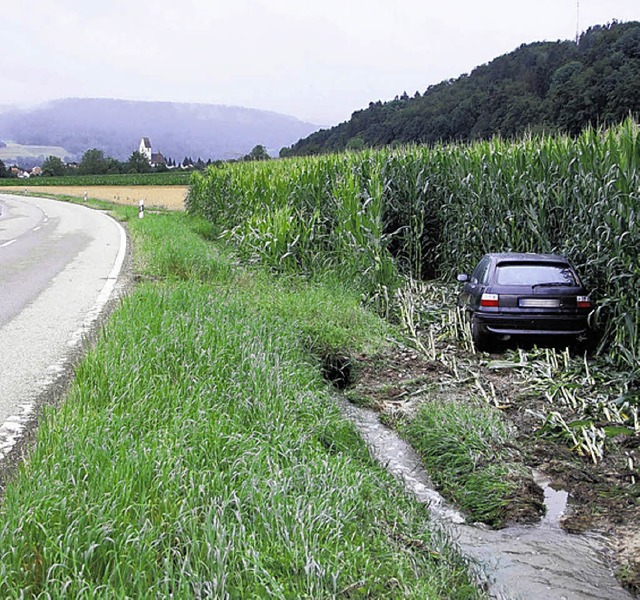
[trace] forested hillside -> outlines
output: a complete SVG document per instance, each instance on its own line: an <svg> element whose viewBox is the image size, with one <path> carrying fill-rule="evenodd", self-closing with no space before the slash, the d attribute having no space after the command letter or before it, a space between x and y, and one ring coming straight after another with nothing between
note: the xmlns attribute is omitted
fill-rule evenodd
<svg viewBox="0 0 640 600"><path fill-rule="evenodd" d="M281 151L281 156L313 154L365 147L378 147L396 143L431 143L440 141L485 139L497 134L509 138L527 131L557 131L576 134L589 124L611 124L621 121L631 113L637 115L640 111L640 22L615 23L591 28L580 37L578 44L569 41L545 42L524 45L512 52L476 68L469 74L431 86L422 94L418 92L412 97L405 93L388 102L371 102L367 109L354 112L350 120L330 129L319 131Z"/></svg>

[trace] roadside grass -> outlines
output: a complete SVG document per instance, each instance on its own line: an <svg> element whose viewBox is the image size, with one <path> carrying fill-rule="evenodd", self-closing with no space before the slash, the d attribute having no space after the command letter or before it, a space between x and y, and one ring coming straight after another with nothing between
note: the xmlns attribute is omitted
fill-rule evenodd
<svg viewBox="0 0 640 600"><path fill-rule="evenodd" d="M383 344L390 328L359 308L360 297L335 285L272 276L264 271L243 269L227 252L208 241L210 231L204 222L184 214L157 214L138 221L124 208L115 208L128 222L136 250L136 270L144 280L122 302L77 370L75 381L60 409L45 411L33 451L7 488L0 510L0 597L147 598L476 598L482 594L469 580L467 567L432 526L427 508L413 500L387 472L375 463L353 425L342 417L317 366L321 353L371 352Z"/></svg>
<svg viewBox="0 0 640 600"><path fill-rule="evenodd" d="M216 286L226 285L240 291L250 298L255 310L287 326L295 326L298 340L315 360L338 355L348 358L355 353L368 353L377 351L393 333L392 328L377 316L361 308L358 296L338 279L327 274L312 280L293 275L274 275L263 269L245 270L226 247L210 243L216 237L212 225L203 219L186 214L176 215L165 213L140 222L134 221L130 227L136 247L140 250L135 257L136 270L143 278L211 282Z"/></svg>

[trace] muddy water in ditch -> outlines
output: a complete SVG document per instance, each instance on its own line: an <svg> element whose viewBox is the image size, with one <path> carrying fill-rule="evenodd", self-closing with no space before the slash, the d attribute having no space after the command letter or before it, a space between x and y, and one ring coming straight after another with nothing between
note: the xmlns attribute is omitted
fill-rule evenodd
<svg viewBox="0 0 640 600"><path fill-rule="evenodd" d="M435 490L416 453L391 430L380 424L376 412L356 407L340 397L339 402L342 412L353 421L369 445L375 458L396 476L400 478L419 500L429 504L432 517L442 528L447 536L456 542L462 554L469 558L478 580L486 584L491 597L501 599L550 599L580 600L587 599L628 600L632 598L617 582L608 563L608 549L605 538L594 535L569 535L561 529L558 522L566 506L567 492L557 492L550 487L541 474L535 474L544 491L547 514L540 524L533 526L510 527L499 531L488 530L466 524L462 515L448 505Z"/></svg>

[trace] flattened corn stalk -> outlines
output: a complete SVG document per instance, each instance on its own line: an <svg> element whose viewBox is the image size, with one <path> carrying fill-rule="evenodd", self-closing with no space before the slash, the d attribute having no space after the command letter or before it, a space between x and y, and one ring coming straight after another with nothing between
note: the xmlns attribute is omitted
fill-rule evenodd
<svg viewBox="0 0 640 600"><path fill-rule="evenodd" d="M569 351L535 347L530 350L519 349L507 351L504 359L490 361L485 367L491 369L510 369L521 382L524 390L546 399L547 409L538 416L540 424L538 431L543 435L560 438L576 452L596 463L603 459L609 440L617 436L640 436L638 407L634 402L634 393L627 378L599 361L590 362L585 355L572 356ZM450 369L454 376L454 385L471 384L474 395L493 407L504 408L510 404L501 399L492 382L483 376L484 369L478 364L474 368L469 360L460 368L455 354L466 343L465 329L461 326L457 309L449 305L455 296L455 286L411 281L398 292L403 318L408 333L417 340L415 346L423 349L423 353L429 360L438 360Z"/></svg>

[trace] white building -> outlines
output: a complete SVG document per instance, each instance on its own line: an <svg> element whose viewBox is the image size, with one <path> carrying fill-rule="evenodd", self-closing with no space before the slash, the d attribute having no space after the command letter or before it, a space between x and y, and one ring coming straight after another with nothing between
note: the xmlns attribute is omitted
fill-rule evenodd
<svg viewBox="0 0 640 600"><path fill-rule="evenodd" d="M148 137L142 137L140 143L139 149L139 153L146 158L149 163L153 167L155 167L162 164L166 164L166 160L161 152L153 153L151 143Z"/></svg>
<svg viewBox="0 0 640 600"><path fill-rule="evenodd" d="M139 153L143 155L147 160L150 164L152 161L152 149L150 141L148 137L142 137L139 148Z"/></svg>

